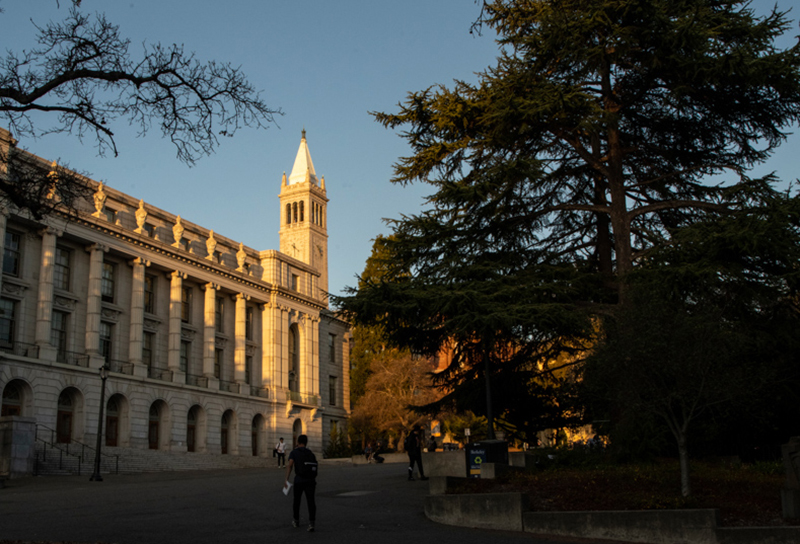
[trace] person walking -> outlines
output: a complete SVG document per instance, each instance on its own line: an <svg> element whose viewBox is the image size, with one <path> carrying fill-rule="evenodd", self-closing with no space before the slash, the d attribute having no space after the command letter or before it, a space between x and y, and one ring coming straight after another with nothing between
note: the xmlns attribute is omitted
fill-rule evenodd
<svg viewBox="0 0 800 544"><path fill-rule="evenodd" d="M307 435L301 434L297 440L297 446L289 455L289 461L287 465L286 479L284 488L289 487L289 478L293 469L295 470L293 505L293 515L292 526L296 528L300 526L300 506L303 494L305 494L308 508L309 519L308 532L314 532L315 528L316 509L315 498L316 480L318 469L318 464L315 456L311 450L307 448Z"/></svg>
<svg viewBox="0 0 800 544"><path fill-rule="evenodd" d="M285 455L286 445L282 436L275 448L277 455L277 461L279 469L281 466L285 467L286 465Z"/></svg>
<svg viewBox="0 0 800 544"><path fill-rule="evenodd" d="M414 480L413 473L414 464L416 463L419 471L420 480L429 480L424 474L421 455L422 445L421 433L419 425L415 425L411 432L407 437L404 445L409 458L408 477L409 482Z"/></svg>

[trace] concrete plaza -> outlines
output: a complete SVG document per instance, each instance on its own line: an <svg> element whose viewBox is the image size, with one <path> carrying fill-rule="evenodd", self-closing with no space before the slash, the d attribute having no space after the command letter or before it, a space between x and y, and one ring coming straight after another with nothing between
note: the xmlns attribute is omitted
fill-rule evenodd
<svg viewBox="0 0 800 544"><path fill-rule="evenodd" d="M318 513L315 533L306 533L307 513L303 502L301 529L291 528L291 497L284 496L281 491L285 471L271 466L267 468L196 472L151 473L136 475L107 475L102 482L90 482L88 476L29 478L9 481L6 488L0 490L0 540L24 540L49 542L139 544L211 544L317 540L329 543L358 543L403 544L418 542L481 544L491 541L565 544L566 540L553 540L520 533L476 530L437 524L427 519L423 512L423 501L428 492L427 482L407 480L406 468L403 464L360 465L324 463L320 468L317 492Z"/></svg>

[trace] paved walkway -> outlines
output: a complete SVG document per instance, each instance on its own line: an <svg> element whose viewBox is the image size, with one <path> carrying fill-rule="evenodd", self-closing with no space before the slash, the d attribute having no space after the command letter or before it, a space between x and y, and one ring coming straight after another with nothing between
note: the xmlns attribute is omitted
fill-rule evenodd
<svg viewBox="0 0 800 544"><path fill-rule="evenodd" d="M0 540L21 540L84 543L149 544L226 544L299 541L315 540L328 543L406 544L412 542L483 544L500 539L504 542L536 544L565 543L513 532L496 532L444 526L431 522L423 514L423 498L428 492L427 482L406 480L406 466L395 464L353 466L349 464L322 464L317 491L317 531L313 533L291 527L291 498L281 493L284 470L275 468L195 472L105 476L103 482L90 482L87 476L31 478L8 481L6 489L0 489ZM307 521L304 501L303 522Z"/></svg>

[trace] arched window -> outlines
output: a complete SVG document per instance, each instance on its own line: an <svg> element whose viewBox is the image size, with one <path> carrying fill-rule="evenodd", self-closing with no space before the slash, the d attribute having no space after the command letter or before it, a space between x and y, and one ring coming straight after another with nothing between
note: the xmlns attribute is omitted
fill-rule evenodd
<svg viewBox="0 0 800 544"><path fill-rule="evenodd" d="M74 406L72 394L67 389L61 392L58 400L57 419L57 442L62 443L71 443L74 411Z"/></svg>
<svg viewBox="0 0 800 544"><path fill-rule="evenodd" d="M292 223L291 210L291 204L287 202L286 207L286 224L290 224Z"/></svg>
<svg viewBox="0 0 800 544"><path fill-rule="evenodd" d="M292 204L293 214L293 222L298 222L298 207L296 202Z"/></svg>
<svg viewBox="0 0 800 544"><path fill-rule="evenodd" d="M160 421L160 410L157 403L153 403L150 408L149 413L149 424L148 431L149 449L153 449L155 450L159 449Z"/></svg>
<svg viewBox="0 0 800 544"><path fill-rule="evenodd" d="M200 405L195 404L190 409L187 416L187 428L186 435L187 451L203 453L207 451L207 422L206 413Z"/></svg>
<svg viewBox="0 0 800 544"><path fill-rule="evenodd" d="M113 395L108 401L106 411L106 446L114 447L118 446L119 424L120 409L119 396L117 395Z"/></svg>
<svg viewBox="0 0 800 544"><path fill-rule="evenodd" d="M299 221L302 222L304 221L304 201L300 201L299 204Z"/></svg>
<svg viewBox="0 0 800 544"><path fill-rule="evenodd" d="M299 336L296 323L289 328L289 391L299 392Z"/></svg>
<svg viewBox="0 0 800 544"><path fill-rule="evenodd" d="M256 414L252 420L251 431L251 438L252 456L258 456L260 443L259 437L260 431L264 425L264 417L260 414Z"/></svg>
<svg viewBox="0 0 800 544"><path fill-rule="evenodd" d="M22 416L22 404L23 396L21 387L17 382L12 380L6 386L3 390L2 399L2 409L1 414L3 417L8 416Z"/></svg>
<svg viewBox="0 0 800 544"><path fill-rule="evenodd" d="M232 434L232 419L233 413L231 410L227 410L223 415L221 421L221 433L220 437L221 449L221 454L229 454L229 435Z"/></svg>
<svg viewBox="0 0 800 544"><path fill-rule="evenodd" d="M303 425L301 419L296 419L293 425L293 438L292 447L296 447L298 438L303 432Z"/></svg>

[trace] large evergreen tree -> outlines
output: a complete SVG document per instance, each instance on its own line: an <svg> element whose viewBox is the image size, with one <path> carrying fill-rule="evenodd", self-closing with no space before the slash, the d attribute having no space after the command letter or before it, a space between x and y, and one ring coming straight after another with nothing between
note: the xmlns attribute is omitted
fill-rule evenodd
<svg viewBox="0 0 800 544"><path fill-rule="evenodd" d="M451 366L441 376L456 397L476 399L475 381L492 378L486 402L475 406L477 412L510 416L505 422L510 428L533 427L522 414L513 415L508 408L522 400L496 391L526 391L544 416L554 407L562 413L572 398L560 394L544 403L550 393L567 389L549 386L592 345L600 319L628 302L628 277L635 268L646 268L650 253L669 244L677 232L688 226L762 204L775 196L769 180L749 179L749 168L766 160L800 116L800 45L781 51L772 42L790 27L784 12L757 18L746 2L711 0L499 0L485 4L481 23L498 32L501 50L497 65L485 70L477 85L457 81L451 90L440 85L410 95L398 113L375 115L388 128L402 127L413 152L396 165L395 183L428 183L435 189L426 211L395 223L394 237L388 248L393 257L393 273L378 282L366 282L340 303L362 323L382 321L393 342L432 355L447 341L457 345Z"/></svg>

